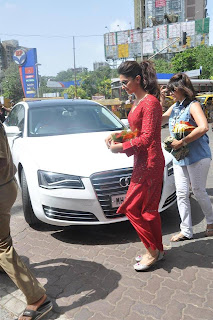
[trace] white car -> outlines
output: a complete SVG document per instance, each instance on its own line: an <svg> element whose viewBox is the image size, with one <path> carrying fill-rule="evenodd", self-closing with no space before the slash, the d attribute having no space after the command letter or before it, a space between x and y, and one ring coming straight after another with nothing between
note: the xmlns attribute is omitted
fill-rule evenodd
<svg viewBox="0 0 213 320"><path fill-rule="evenodd" d="M124 154L112 154L106 146L104 140L111 132L126 129L125 125L110 111L105 107L97 103L86 100L51 99L17 103L4 123L14 162L17 168L17 180L22 190L23 208L25 219L31 225L42 221L48 224L63 226L75 225L107 224L127 220L126 215L116 214L116 210L123 201L130 182L134 157L128 157ZM176 197L172 161L172 156L164 150L165 162L164 179L162 189L159 211L165 210L176 201Z"/></svg>

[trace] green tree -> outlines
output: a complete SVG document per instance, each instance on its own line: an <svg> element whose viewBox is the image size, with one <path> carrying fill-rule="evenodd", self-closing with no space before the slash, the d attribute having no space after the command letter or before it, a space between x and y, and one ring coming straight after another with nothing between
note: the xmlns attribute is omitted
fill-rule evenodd
<svg viewBox="0 0 213 320"><path fill-rule="evenodd" d="M166 59L160 58L158 59L154 59L153 62L157 73L172 73L172 67L171 62L164 60Z"/></svg>
<svg viewBox="0 0 213 320"><path fill-rule="evenodd" d="M109 88L109 84L111 87L111 70L109 66L105 66L100 68L95 71L91 71L86 74L86 75L82 77L82 83L81 87L85 90L89 98L97 94L103 94L107 97L105 98L110 98L111 96L111 88Z"/></svg>
<svg viewBox="0 0 213 320"><path fill-rule="evenodd" d="M62 96L65 94L63 93L67 93L68 94L68 98L72 98L71 99L75 98L75 86L70 86L70 87L66 89L62 92ZM86 92L83 88L79 87L77 87L77 97L78 97L82 99L87 99L90 97L88 97Z"/></svg>
<svg viewBox="0 0 213 320"><path fill-rule="evenodd" d="M193 48L191 48L177 54L171 60L174 72L182 72L191 70L195 69L196 62L197 60L195 52Z"/></svg>
<svg viewBox="0 0 213 320"><path fill-rule="evenodd" d="M111 97L111 93L112 95L111 88L111 80L109 79L105 79L107 80L103 80L98 83L97 88L98 92L100 95L104 95L106 99L112 98Z"/></svg>
<svg viewBox="0 0 213 320"><path fill-rule="evenodd" d="M213 46L208 47L203 45L197 47L188 49L182 52L177 54L173 57L171 63L172 61L173 71L176 72L182 72L191 70L198 69L202 66L202 73L200 77L200 78L207 79L211 78L213 75Z"/></svg>
<svg viewBox="0 0 213 320"><path fill-rule="evenodd" d="M5 98L8 98L14 100L14 102L17 102L23 99L24 95L21 83L18 66L14 63L13 63L6 69L2 83L3 94Z"/></svg>
<svg viewBox="0 0 213 320"><path fill-rule="evenodd" d="M70 81L74 80L74 72L70 69L66 70L68 71L60 71L54 78L55 81Z"/></svg>

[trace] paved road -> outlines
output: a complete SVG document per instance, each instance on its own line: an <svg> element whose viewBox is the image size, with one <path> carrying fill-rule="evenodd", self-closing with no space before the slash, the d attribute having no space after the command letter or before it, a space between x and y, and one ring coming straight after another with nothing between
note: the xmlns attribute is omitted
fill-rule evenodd
<svg viewBox="0 0 213 320"><path fill-rule="evenodd" d="M174 206L162 214L163 241L166 249L166 259L153 268L152 272L137 273L133 270L134 258L139 252L143 252L142 246L134 230L128 222L99 227L72 227L62 228L44 225L36 229L32 229L25 223L22 214L20 194L12 210L11 231L16 249L44 285L54 302L54 310L45 319L72 320L166 320L213 320L213 271L212 267L213 255L213 238L204 238L205 221L198 205L192 196L191 200L194 230L194 240L171 244L169 240L172 234L178 231L179 218L176 206ZM17 289L6 275L0 273L0 320L12 320L25 308L25 301L21 292ZM208 180L208 190L213 203L213 167L212 165ZM210 142L213 151L213 133L209 132ZM163 129L162 137L168 136L168 129Z"/></svg>

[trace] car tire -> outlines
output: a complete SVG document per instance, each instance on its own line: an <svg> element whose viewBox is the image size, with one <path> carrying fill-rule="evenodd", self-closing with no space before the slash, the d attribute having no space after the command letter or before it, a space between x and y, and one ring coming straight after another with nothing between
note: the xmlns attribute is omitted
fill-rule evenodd
<svg viewBox="0 0 213 320"><path fill-rule="evenodd" d="M26 177L24 171L25 170L22 170L21 175L21 183L22 197L23 209L24 215L26 222L30 225L35 225L40 223L40 221L35 215L32 206L29 193Z"/></svg>

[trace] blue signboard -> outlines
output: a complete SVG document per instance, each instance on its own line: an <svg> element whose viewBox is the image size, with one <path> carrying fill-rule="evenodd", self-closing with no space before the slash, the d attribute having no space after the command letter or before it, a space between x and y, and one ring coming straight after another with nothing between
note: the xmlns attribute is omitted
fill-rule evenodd
<svg viewBox="0 0 213 320"><path fill-rule="evenodd" d="M20 48L15 51L13 57L14 61L19 65L19 70L24 96L28 98L34 98L36 95L38 86L37 69L36 62L37 64L37 53L36 48L28 49L24 49Z"/></svg>

